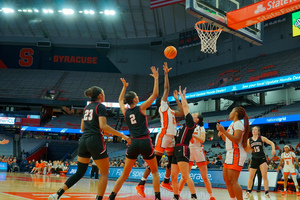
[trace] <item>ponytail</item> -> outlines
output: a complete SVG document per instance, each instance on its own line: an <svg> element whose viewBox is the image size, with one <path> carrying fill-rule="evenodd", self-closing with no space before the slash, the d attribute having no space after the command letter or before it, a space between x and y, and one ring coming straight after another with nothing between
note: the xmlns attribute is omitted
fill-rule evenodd
<svg viewBox="0 0 300 200"><path fill-rule="evenodd" d="M247 147L247 142L249 135L250 128L249 127L249 118L247 114L244 116L244 128L245 126L244 134L242 140L242 142L244 149Z"/></svg>
<svg viewBox="0 0 300 200"><path fill-rule="evenodd" d="M158 118L159 114L159 110L161 102L161 98L163 97L159 97L156 99L156 103L155 101L156 108L154 116L151 117L151 121L152 120L156 118Z"/></svg>
<svg viewBox="0 0 300 200"><path fill-rule="evenodd" d="M204 124L203 123L203 116L200 114L198 114L198 120L199 118L198 124L201 128Z"/></svg>
<svg viewBox="0 0 300 200"><path fill-rule="evenodd" d="M244 119L244 132L242 140L242 144L244 148L244 150L247 146L247 140L249 136L250 127L249 126L249 118L247 114L246 113L245 109L242 107L237 107L235 108L237 113L238 113L238 118L239 120Z"/></svg>

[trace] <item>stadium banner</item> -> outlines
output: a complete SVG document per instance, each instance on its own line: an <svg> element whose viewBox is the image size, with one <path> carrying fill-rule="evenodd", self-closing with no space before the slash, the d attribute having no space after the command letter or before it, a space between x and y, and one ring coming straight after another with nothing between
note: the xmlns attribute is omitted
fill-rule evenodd
<svg viewBox="0 0 300 200"><path fill-rule="evenodd" d="M47 47L41 48L34 46L23 46L1 45L0 48L0 68L14 68L31 69L54 70L77 71L105 72L114 73L121 73L115 65L111 62L107 56L109 49L102 49L96 48L78 48L56 47Z"/></svg>
<svg viewBox="0 0 300 200"><path fill-rule="evenodd" d="M300 11L292 13L292 25L293 33L293 37L299 36L300 34Z"/></svg>
<svg viewBox="0 0 300 200"><path fill-rule="evenodd" d="M13 117L0 117L0 124L9 125L14 125L15 123L15 118Z"/></svg>
<svg viewBox="0 0 300 200"><path fill-rule="evenodd" d="M279 116L273 117L261 118L249 119L249 123L250 127L252 125L267 124L274 123L278 123L291 122L300 121L300 114L295 114L297 115L293 115ZM233 121L224 121L219 123L224 127L229 127L232 122ZM242 122L244 121L242 120L241 120Z"/></svg>
<svg viewBox="0 0 300 200"><path fill-rule="evenodd" d="M218 169L212 170L208 170L208 177L214 187L224 187L225 183L223 179L223 171ZM143 175L145 168L132 168L131 172L128 179L132 181L140 181ZM120 177L123 171L123 167L110 167L109 170L109 179L111 179L115 180ZM199 169L192 169L190 175L195 184L200 185L204 184L202 177L200 173ZM270 188L274 188L276 187L277 179L277 172L275 171L269 171L268 174L269 186ZM239 180L239 184L243 187L247 187L247 183L249 175L249 174L248 170L243 170L240 174ZM76 173L77 169L77 166L70 166L66 176L70 176ZM163 181L165 176L165 169L163 168L158 168L159 176L161 181ZM85 177L89 178L91 173L91 166L89 166L87 172L85 173ZM147 180L152 181L152 174L150 174ZM254 187L255 186L257 186L257 181L256 179ZM179 179L181 179L181 174L179 174Z"/></svg>
<svg viewBox="0 0 300 200"><path fill-rule="evenodd" d="M5 162L0 162L0 172L7 172L7 163Z"/></svg>
<svg viewBox="0 0 300 200"><path fill-rule="evenodd" d="M256 81L244 83L223 87L216 88L189 93L186 93L186 99L200 98L203 97L211 96L228 93L232 93L240 91L250 90L265 87L278 85L287 83L300 81L300 74L291 74L293 75L289 75L278 77ZM169 102L175 102L175 98L173 96L169 96L168 99ZM142 105L143 101L138 103L138 105ZM155 102L155 100L153 104L154 106ZM179 98L180 100L180 95Z"/></svg>

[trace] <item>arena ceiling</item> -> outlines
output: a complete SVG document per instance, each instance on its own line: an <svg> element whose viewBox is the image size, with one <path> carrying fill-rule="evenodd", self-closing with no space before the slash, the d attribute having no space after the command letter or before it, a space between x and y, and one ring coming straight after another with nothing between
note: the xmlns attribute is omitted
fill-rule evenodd
<svg viewBox="0 0 300 200"><path fill-rule="evenodd" d="M103 1L99 0L57 0L53 1L49 0L4 0L0 5L0 21L1 25L0 30L0 37L24 37L24 40L29 37L38 38L63 38L86 39L97 39L101 40L139 38L147 38L162 37L184 31L193 27L197 19L189 14L185 11L185 5L182 3L150 10L150 0L107 0ZM74 15L66 15L62 13L62 9L74 9ZM104 10L114 10L116 15L105 15ZM12 13L4 12L3 8L9 8L15 11ZM48 9L53 11L53 13L44 13L42 9ZM89 14L89 11L94 11L94 14Z"/></svg>

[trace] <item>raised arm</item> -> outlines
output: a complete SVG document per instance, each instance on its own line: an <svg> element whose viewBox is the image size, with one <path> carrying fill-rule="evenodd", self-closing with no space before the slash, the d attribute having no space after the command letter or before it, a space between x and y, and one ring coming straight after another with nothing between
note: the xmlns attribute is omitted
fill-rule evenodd
<svg viewBox="0 0 300 200"><path fill-rule="evenodd" d="M108 125L107 126L107 122L106 117L100 116L99 119L100 124L100 128L105 132L113 135L121 137L126 140L129 145L131 144L131 141L129 137L119 132Z"/></svg>
<svg viewBox="0 0 300 200"><path fill-rule="evenodd" d="M168 72L173 68L168 68L167 63L168 62L164 62L163 68L164 72L164 92L162 98L162 100L166 102L169 94L169 89L170 89L169 85Z"/></svg>
<svg viewBox="0 0 300 200"><path fill-rule="evenodd" d="M120 78L120 80L121 80L123 84L123 88L122 89L118 100L119 102L120 108L124 116L125 116L125 112L126 110L125 105L123 100L125 95L126 90L129 84L129 83L126 82L124 78Z"/></svg>
<svg viewBox="0 0 300 200"><path fill-rule="evenodd" d="M154 86L152 95L140 106L142 112L145 114L146 110L150 105L151 107L151 105L157 97L159 93L158 84L158 80L159 76L158 72L158 68L156 69L153 65L151 68L152 74L150 74L154 79Z"/></svg>
<svg viewBox="0 0 300 200"><path fill-rule="evenodd" d="M186 87L182 92L181 90L181 86L179 86L179 94L181 97L181 102L184 115L185 117L189 112L189 107L185 96L186 92Z"/></svg>
<svg viewBox="0 0 300 200"><path fill-rule="evenodd" d="M220 133L221 131L221 136L222 134L224 135L230 140L235 143L238 144L240 141L242 137L242 130L235 130L233 135L229 134L224 128L223 126L218 123L217 124L217 129Z"/></svg>
<svg viewBox="0 0 300 200"><path fill-rule="evenodd" d="M263 142L267 143L267 144L271 145L272 149L271 154L274 155L276 154L275 149L275 144L271 141L265 137L263 136L261 136Z"/></svg>
<svg viewBox="0 0 300 200"><path fill-rule="evenodd" d="M183 114L183 109L178 97L178 93L177 90L174 90L173 95L176 101L178 107L178 111L175 110L175 116L178 117L182 117L184 113Z"/></svg>

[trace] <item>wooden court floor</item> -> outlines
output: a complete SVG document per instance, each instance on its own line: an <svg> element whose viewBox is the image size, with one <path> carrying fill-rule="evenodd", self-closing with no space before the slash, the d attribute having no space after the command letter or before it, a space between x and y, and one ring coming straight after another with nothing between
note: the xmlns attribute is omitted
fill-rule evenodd
<svg viewBox="0 0 300 200"><path fill-rule="evenodd" d="M43 200L47 199L49 194L55 193L65 181L66 177L47 176L15 173L0 173L0 200ZM81 200L85 199L90 200L95 200L96 190L98 181L94 179L87 179L82 179L62 196L61 200ZM146 200L140 197L136 194L135 187L137 183L133 182L126 182L118 194L116 200ZM287 197L282 197L280 193L271 192L270 194L272 200L300 200L294 193L288 193ZM226 189L213 188L213 193L217 200L230 200L229 196ZM197 196L199 200L208 200L209 196L205 188L203 187L196 187ZM153 192L152 184L146 184L145 191L147 199L154 200ZM162 200L170 200L173 196L173 194L163 189L161 189ZM252 200L265 200L264 192L259 193L253 192ZM106 200L114 185L114 181L109 181L104 199ZM190 199L190 194L186 185L181 194L182 199Z"/></svg>

